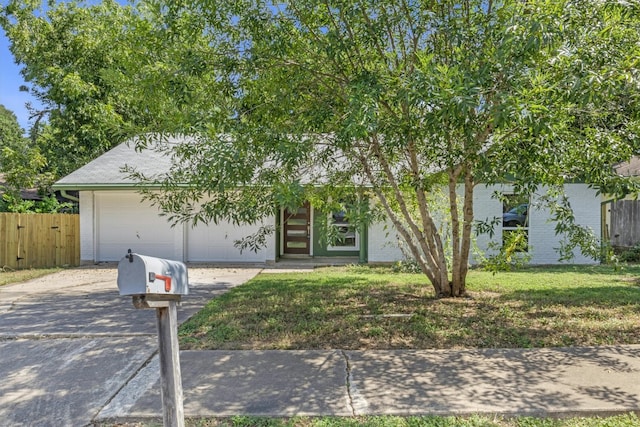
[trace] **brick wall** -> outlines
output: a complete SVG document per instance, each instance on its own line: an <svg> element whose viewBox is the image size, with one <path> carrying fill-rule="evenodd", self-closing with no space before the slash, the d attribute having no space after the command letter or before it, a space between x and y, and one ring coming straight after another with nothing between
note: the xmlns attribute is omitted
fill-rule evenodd
<svg viewBox="0 0 640 427"><path fill-rule="evenodd" d="M559 256L555 248L559 247L562 237L555 234L555 224L549 221L550 216L547 210L536 206L540 197L546 191L542 189L540 193L532 196L531 205L529 211L529 252L531 256L531 264L557 264ZM591 189L585 184L566 184L565 188L575 215L577 224L590 227L599 239L601 223L600 216L600 199L595 190ZM403 259L402 253L398 248L396 243L398 239L391 222L374 224L369 228L368 256L369 262L388 262ZM495 217L501 219L502 213L502 202L492 197L495 192L508 193L512 192L511 186L501 185L486 187L481 185L476 187L474 195L474 211L476 220L490 220ZM486 251L491 239L500 242L502 238L502 223L496 226L493 238L486 234L476 236L477 247L482 251ZM575 249L573 263L580 264L592 264L598 262L581 255L579 249ZM471 259L472 264L478 260Z"/></svg>
<svg viewBox="0 0 640 427"><path fill-rule="evenodd" d="M546 193L543 188L538 194L532 196L529 212L529 252L532 256L531 264L557 264L559 256L557 250L563 237L555 234L555 223L550 222L550 215L548 211L539 205L541 196ZM574 211L576 222L581 225L591 228L599 239L601 226L600 215L600 199L595 190L590 188L585 184L566 184L565 188L570 204ZM482 220L493 217L500 217L502 213L502 203L491 197L494 192L511 193L511 187L506 185L489 187L483 186L477 186L474 198L475 217ZM572 262L578 264L592 264L598 262L580 254L579 249L574 249L575 258ZM490 237L485 234L478 237L477 241L480 248L486 249ZM501 227L497 226L493 239L502 239Z"/></svg>

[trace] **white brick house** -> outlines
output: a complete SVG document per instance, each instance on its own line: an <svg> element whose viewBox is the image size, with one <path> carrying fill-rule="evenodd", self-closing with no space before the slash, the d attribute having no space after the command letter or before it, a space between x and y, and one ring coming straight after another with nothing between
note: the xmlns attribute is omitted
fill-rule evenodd
<svg viewBox="0 0 640 427"><path fill-rule="evenodd" d="M129 248L140 253L190 262L269 263L277 262L282 257L349 257L355 262L381 263L399 261L404 257L397 244L398 238L390 225L378 223L356 232L341 247L330 247L320 241L317 224L327 218L316 215L312 206L301 207L298 212L284 214L283 210L259 224L236 226L227 223L193 226L185 224L172 227L154 206L142 201L135 185L121 169L127 164L145 173L167 171L172 159L152 150L135 151L134 146L123 143L54 184L56 190L79 190L80 208L80 231L81 261L85 263L120 260ZM558 262L557 248L561 238L555 235L554 224L550 222L548 213L537 208L536 196L532 197L527 218L529 252L532 264L552 264ZM600 200L595 191L584 184L567 184L566 189L578 223L591 228L596 235L600 236ZM475 188L474 203L475 219L501 218L505 209L503 203L491 196L497 191L507 195L511 190L508 185L489 187L480 185ZM249 251L241 253L234 245L235 240L253 233L262 225L272 225L278 230L265 247L256 253ZM477 246L484 251L490 240L488 235L481 235L477 237ZM596 263L577 253L573 263ZM501 240L503 231L501 224L495 231L493 239ZM183 143L183 139L172 143Z"/></svg>

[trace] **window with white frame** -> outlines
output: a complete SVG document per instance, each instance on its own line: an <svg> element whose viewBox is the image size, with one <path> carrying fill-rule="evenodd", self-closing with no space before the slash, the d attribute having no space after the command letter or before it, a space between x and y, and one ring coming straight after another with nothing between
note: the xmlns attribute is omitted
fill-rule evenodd
<svg viewBox="0 0 640 427"><path fill-rule="evenodd" d="M328 241L330 242L326 249L335 251L342 250L359 250L359 233L357 232L356 225L350 224L345 210L332 212L329 217L329 226Z"/></svg>
<svg viewBox="0 0 640 427"><path fill-rule="evenodd" d="M510 194L504 194L503 199L502 228L502 236L503 246L512 246L516 252L528 252L529 214L529 197L524 195Z"/></svg>

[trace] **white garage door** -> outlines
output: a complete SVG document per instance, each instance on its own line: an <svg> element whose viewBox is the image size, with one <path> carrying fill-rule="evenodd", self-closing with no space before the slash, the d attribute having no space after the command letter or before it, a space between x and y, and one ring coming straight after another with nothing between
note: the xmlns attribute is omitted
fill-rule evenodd
<svg viewBox="0 0 640 427"><path fill-rule="evenodd" d="M96 222L96 260L101 261L119 261L126 253L128 248L137 253L170 259L182 260L182 226L177 226L172 229L165 217L159 217L157 208L151 206L147 203L140 203L140 194L129 192L97 192L95 198Z"/></svg>
<svg viewBox="0 0 640 427"><path fill-rule="evenodd" d="M194 228L188 226L187 233L187 255L188 261L197 262L265 262L268 251L264 249L257 252L243 250L242 255L239 249L234 246L234 242L254 233L258 230L259 226L244 226L238 227L226 222L221 222L216 225L212 223L208 225L200 224Z"/></svg>

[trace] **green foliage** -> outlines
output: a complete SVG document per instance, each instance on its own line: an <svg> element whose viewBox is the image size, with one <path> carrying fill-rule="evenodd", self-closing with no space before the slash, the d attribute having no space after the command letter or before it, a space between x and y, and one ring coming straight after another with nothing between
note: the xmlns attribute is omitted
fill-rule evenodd
<svg viewBox="0 0 640 427"><path fill-rule="evenodd" d="M77 2L55 2L46 6L38 2L13 0L0 8L0 22L11 42L10 48L17 62L23 66L22 73L30 91L44 107L32 113L36 119L30 134L46 162L45 171L58 178L73 171L128 137L149 131L158 132L168 130L178 117L186 116L192 121L206 123L209 110L199 105L189 86L196 83L203 89L199 96L208 96L216 88L208 86L210 82L200 76L198 70L207 67L207 42L206 38L192 39L199 25L175 21L176 29L169 34L161 29L165 26L162 6L154 2L141 2L136 5L122 5L112 0L87 5ZM180 72L169 64L174 61L183 66Z"/></svg>
<svg viewBox="0 0 640 427"><path fill-rule="evenodd" d="M40 145L48 162L49 170L58 176L69 172L101 153L112 143L104 132L105 124L114 121L108 105L103 104L108 92L107 88L101 87L100 68L113 62L114 57L123 53L114 39L109 37L118 26L115 20L100 22L94 18L98 15L90 9L113 10L113 2L106 2L104 6L84 9L73 2L53 4L44 12L33 2L19 2L13 1L3 7L1 23L11 41L10 48L17 62L25 65L21 73L31 87L31 91L44 106L42 111L32 111L37 118L31 133L33 139L42 138ZM41 124L45 118L51 126L45 129Z"/></svg>
<svg viewBox="0 0 640 427"><path fill-rule="evenodd" d="M44 171L47 161L37 145L23 135L23 131L20 127L14 114L0 104L0 173L3 179L3 185L0 189L0 211L23 213L29 212L46 213L68 211L74 207L69 203L59 203L55 197L51 196L43 197L41 201L21 200L20 191L24 189L31 189L35 187L40 193L46 194L52 181L52 175Z"/></svg>
<svg viewBox="0 0 640 427"><path fill-rule="evenodd" d="M29 213L48 213L69 212L73 212L76 208L72 202L59 202L55 196L46 196L41 199L43 200L24 200L19 197L11 193L4 193L0 199L0 212Z"/></svg>
<svg viewBox="0 0 640 427"><path fill-rule="evenodd" d="M421 273L421 269L417 262L409 259L399 261L395 262L392 267L394 272L403 273Z"/></svg>
<svg viewBox="0 0 640 427"><path fill-rule="evenodd" d="M37 148L33 147L28 139L24 137L24 132L21 128L14 113L6 109L4 106L0 105L0 173L2 173L7 189L2 189L15 195L22 188L30 188L36 184L36 179L38 171L44 166L45 160Z"/></svg>
<svg viewBox="0 0 640 427"><path fill-rule="evenodd" d="M188 427L252 427L256 426L271 427L417 427L632 427L637 425L638 421L637 415L630 413L607 417L540 418L528 417L504 417L492 415L450 416L374 416L340 417L331 416L315 417L297 417L286 418L251 416L236 416L225 418L187 418L184 423ZM133 423L137 427L155 427L160 425L154 422ZM97 427L115 427L116 425L109 423L97 423Z"/></svg>
<svg viewBox="0 0 640 427"><path fill-rule="evenodd" d="M564 238L558 250L560 256L560 260L568 261L574 258L573 249L579 247L583 254L595 260L600 259L602 252L602 248L598 239L591 230L576 223L574 212L570 205L568 198L563 194L562 189L552 188L547 193L542 199L550 210L552 219L556 224L555 228L556 234L563 236Z"/></svg>
<svg viewBox="0 0 640 427"><path fill-rule="evenodd" d="M20 126L14 113L2 105L0 103L0 147L20 145L19 144L23 139L24 130Z"/></svg>
<svg viewBox="0 0 640 427"><path fill-rule="evenodd" d="M631 427L638 424L638 416L632 413L608 417L539 418L535 417L505 417L493 415L443 416L367 416L345 417L328 416L316 417L297 417L286 418L251 416L236 416L225 418L193 418L184 420L187 427L252 427L256 426L271 427L610 427ZM147 422L134 424L139 427L151 427L157 424ZM100 427L111 427L113 424L99 424Z"/></svg>
<svg viewBox="0 0 640 427"><path fill-rule="evenodd" d="M234 246L238 248L241 254L244 250L249 250L257 253L261 249L265 247L267 243L266 241L267 237L273 235L274 231L273 227L267 226L261 226L256 233L246 236L241 239L234 241Z"/></svg>
<svg viewBox="0 0 640 427"><path fill-rule="evenodd" d="M640 262L640 244L636 244L634 247L620 251L619 250L618 260L621 262L625 262L636 263Z"/></svg>
<svg viewBox="0 0 640 427"><path fill-rule="evenodd" d="M484 269L494 274L500 271L510 271L515 268L520 268L526 265L530 261L531 257L529 254L530 246L528 243L528 232L519 226L518 229L507 232L503 230L503 242L499 243L495 241L490 242L488 248L488 253L485 257L480 259L480 263Z"/></svg>

